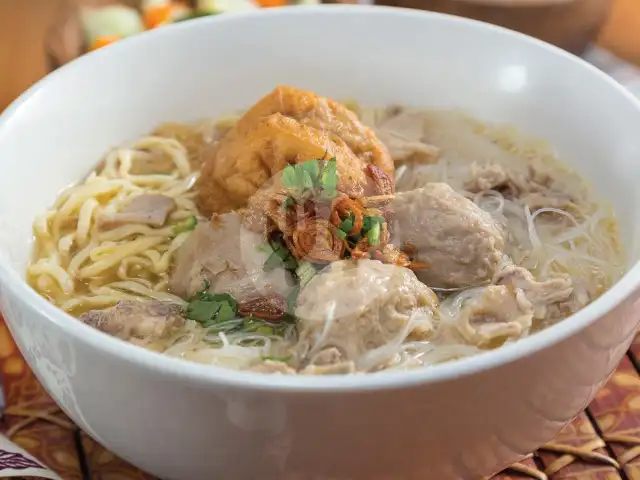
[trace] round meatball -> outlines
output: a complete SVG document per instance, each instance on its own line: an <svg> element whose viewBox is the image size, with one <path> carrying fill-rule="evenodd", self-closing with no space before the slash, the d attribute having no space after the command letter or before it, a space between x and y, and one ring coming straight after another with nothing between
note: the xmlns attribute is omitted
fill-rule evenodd
<svg viewBox="0 0 640 480"><path fill-rule="evenodd" d="M373 260L345 260L332 263L313 279L300 294L296 311L300 340L297 348L302 360L300 367L318 364L353 362L357 371L368 371L385 365L397 354L400 346L406 339L425 340L433 336L438 322L438 300L434 292L418 280L411 270Z"/></svg>
<svg viewBox="0 0 640 480"><path fill-rule="evenodd" d="M489 282L500 269L504 257L505 239L501 225L488 213L444 183L429 183L423 188L397 194L393 204L395 215L392 242L402 248L409 248L414 251L414 260L425 265L417 271L418 278L430 286L444 288L478 286Z"/></svg>

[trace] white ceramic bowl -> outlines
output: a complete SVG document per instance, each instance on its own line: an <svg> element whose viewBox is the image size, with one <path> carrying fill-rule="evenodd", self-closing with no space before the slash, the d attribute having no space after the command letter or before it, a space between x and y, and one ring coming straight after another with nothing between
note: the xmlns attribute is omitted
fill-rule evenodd
<svg viewBox="0 0 640 480"><path fill-rule="evenodd" d="M11 330L37 377L69 416L100 443L136 465L163 478L179 480L224 479L371 479L471 480L494 473L548 440L589 402L624 355L640 319L634 312L640 280L637 194L640 177L640 105L602 73L578 59L539 41L485 24L437 14L381 8L336 6L224 15L160 29L88 55L49 76L20 98L0 119L0 287L2 307ZM436 367L405 373L341 377L302 378L241 373L184 362L144 350L99 333L53 307L24 283L24 269L30 253L32 219L48 207L62 188L81 179L109 148L148 132L160 121L200 119L248 106L279 83L293 84L338 98L353 98L370 105L402 104L459 107L486 120L510 123L551 140L563 158L593 181L599 193L616 206L630 260L627 276L592 305L554 327L491 353Z"/></svg>

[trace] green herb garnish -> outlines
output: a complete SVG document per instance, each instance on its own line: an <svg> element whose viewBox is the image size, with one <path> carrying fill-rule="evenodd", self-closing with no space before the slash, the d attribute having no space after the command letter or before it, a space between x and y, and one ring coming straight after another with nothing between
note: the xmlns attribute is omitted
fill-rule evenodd
<svg viewBox="0 0 640 480"><path fill-rule="evenodd" d="M290 355L285 357L271 356L262 356L262 360L265 361L272 361L284 363L286 363L293 357Z"/></svg>
<svg viewBox="0 0 640 480"><path fill-rule="evenodd" d="M308 193L321 195L328 198L333 198L337 193L338 176L336 158L326 160L313 159L300 164L289 164L284 168L281 179L283 186L297 196L302 196Z"/></svg>
<svg viewBox="0 0 640 480"><path fill-rule="evenodd" d="M320 161L316 160L312 160L299 164L300 169L308 174L308 178L312 179L312 185L306 188L312 188L319 185L320 171Z"/></svg>
<svg viewBox="0 0 640 480"><path fill-rule="evenodd" d="M282 203L281 207L284 211L285 210L291 206L292 206L295 204L295 200L291 197L289 197Z"/></svg>
<svg viewBox="0 0 640 480"><path fill-rule="evenodd" d="M277 268L283 268L289 270L294 270L297 266L297 261L288 249L280 242L270 242L265 244L261 244L260 249L270 254L265 263L262 269L266 272L271 271Z"/></svg>
<svg viewBox="0 0 640 480"><path fill-rule="evenodd" d="M297 317L292 313L286 312L280 319L280 323L284 325L287 324L295 324L297 320Z"/></svg>
<svg viewBox="0 0 640 480"><path fill-rule="evenodd" d="M322 175L322 179L321 181L322 185L325 195L332 197L336 195L337 186L338 182L337 163L335 156L327 161L325 163Z"/></svg>
<svg viewBox="0 0 640 480"><path fill-rule="evenodd" d="M197 224L197 219L195 216L191 216L184 221L178 224L174 225L172 229L175 236L186 232L192 231L196 228Z"/></svg>
<svg viewBox="0 0 640 480"><path fill-rule="evenodd" d="M234 319L237 315L237 311L228 303L222 303L216 317L216 322L222 322Z"/></svg>
<svg viewBox="0 0 640 480"><path fill-rule="evenodd" d="M255 248L259 251L270 254L273 252L273 249L270 242L265 242L256 245Z"/></svg>
<svg viewBox="0 0 640 480"><path fill-rule="evenodd" d="M184 313L185 318L198 322L210 333L223 333L228 334L241 332L268 335L284 336L288 329L296 320L290 315L286 315L276 323L271 323L253 316L242 317L238 311L238 303L232 295L227 293L209 293L210 283L205 280L202 291L198 292L190 298Z"/></svg>
<svg viewBox="0 0 640 480"><path fill-rule="evenodd" d="M185 317L195 321L206 327L210 327L218 323L229 321L237 317L237 302L233 296L229 294L211 294L205 290L195 294L190 300L186 308Z"/></svg>
<svg viewBox="0 0 640 480"><path fill-rule="evenodd" d="M287 297L288 313L292 315L295 311L297 304L298 295L299 295L301 288L300 284L296 284L293 288L292 290Z"/></svg>
<svg viewBox="0 0 640 480"><path fill-rule="evenodd" d="M214 333L231 333L238 330L243 324L243 318L235 318L228 321L224 321L219 323L215 323L214 325L207 327L209 332Z"/></svg>
<svg viewBox="0 0 640 480"><path fill-rule="evenodd" d="M299 188L298 176L297 169L298 165L287 165L283 171L281 180L284 187L290 189L295 189Z"/></svg>
<svg viewBox="0 0 640 480"><path fill-rule="evenodd" d="M207 325L215 319L221 307L220 303L214 302L210 302L199 300L194 300L188 304L186 314L187 318L194 320L204 325Z"/></svg>
<svg viewBox="0 0 640 480"><path fill-rule="evenodd" d="M242 325L240 331L252 333L259 333L265 335L272 335L283 336L288 328L289 324L288 322L271 323L256 317L249 316L251 317L245 317Z"/></svg>
<svg viewBox="0 0 640 480"><path fill-rule="evenodd" d="M312 178L310 172L307 171L303 169L301 171L301 188L304 190L310 190L314 188L315 186L314 178Z"/></svg>
<svg viewBox="0 0 640 480"><path fill-rule="evenodd" d="M368 231L373 228L373 226L377 224L381 224L385 222L385 218L378 216L365 216L363 219L363 231Z"/></svg>
<svg viewBox="0 0 640 480"><path fill-rule="evenodd" d="M295 273L299 280L300 285L302 288L306 286L317 273L316 267L311 263L307 261L301 261L296 269Z"/></svg>
<svg viewBox="0 0 640 480"><path fill-rule="evenodd" d="M380 223L375 223L367 233L368 242L370 246L375 246L379 244L380 242Z"/></svg>
<svg viewBox="0 0 640 480"><path fill-rule="evenodd" d="M263 268L264 271L267 272L274 270L283 266L283 261L281 257L274 251L270 255L265 262Z"/></svg>
<svg viewBox="0 0 640 480"><path fill-rule="evenodd" d="M346 219L344 219L339 227L340 230L347 233L348 235L353 229L355 220L355 216L353 212L349 212L349 213Z"/></svg>

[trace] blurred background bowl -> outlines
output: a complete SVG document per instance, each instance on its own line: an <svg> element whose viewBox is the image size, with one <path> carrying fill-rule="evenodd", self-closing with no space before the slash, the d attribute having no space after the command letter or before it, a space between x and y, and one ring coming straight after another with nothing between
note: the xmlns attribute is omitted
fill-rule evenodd
<svg viewBox="0 0 640 480"><path fill-rule="evenodd" d="M376 0L376 4L421 9L461 16L483 21L501 26L524 33L548 42L578 55L582 54L597 37L609 14L612 4L612 0Z"/></svg>

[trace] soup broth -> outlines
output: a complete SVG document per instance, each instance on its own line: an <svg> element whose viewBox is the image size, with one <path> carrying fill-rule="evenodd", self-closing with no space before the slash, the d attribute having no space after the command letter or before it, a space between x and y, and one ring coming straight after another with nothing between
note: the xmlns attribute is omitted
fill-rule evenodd
<svg viewBox="0 0 640 480"><path fill-rule="evenodd" d="M31 286L61 309L111 336L187 360L243 370L288 374L342 374L388 371L429 366L497 348L561 321L596 299L623 274L623 255L613 210L595 196L587 181L563 164L542 140L528 138L511 127L489 125L459 112L398 107L371 109L347 102L343 104L293 87L279 87L243 114L192 124L163 124L148 136L108 153L87 178L61 193L51 208L34 222L35 249L26 275Z"/></svg>

